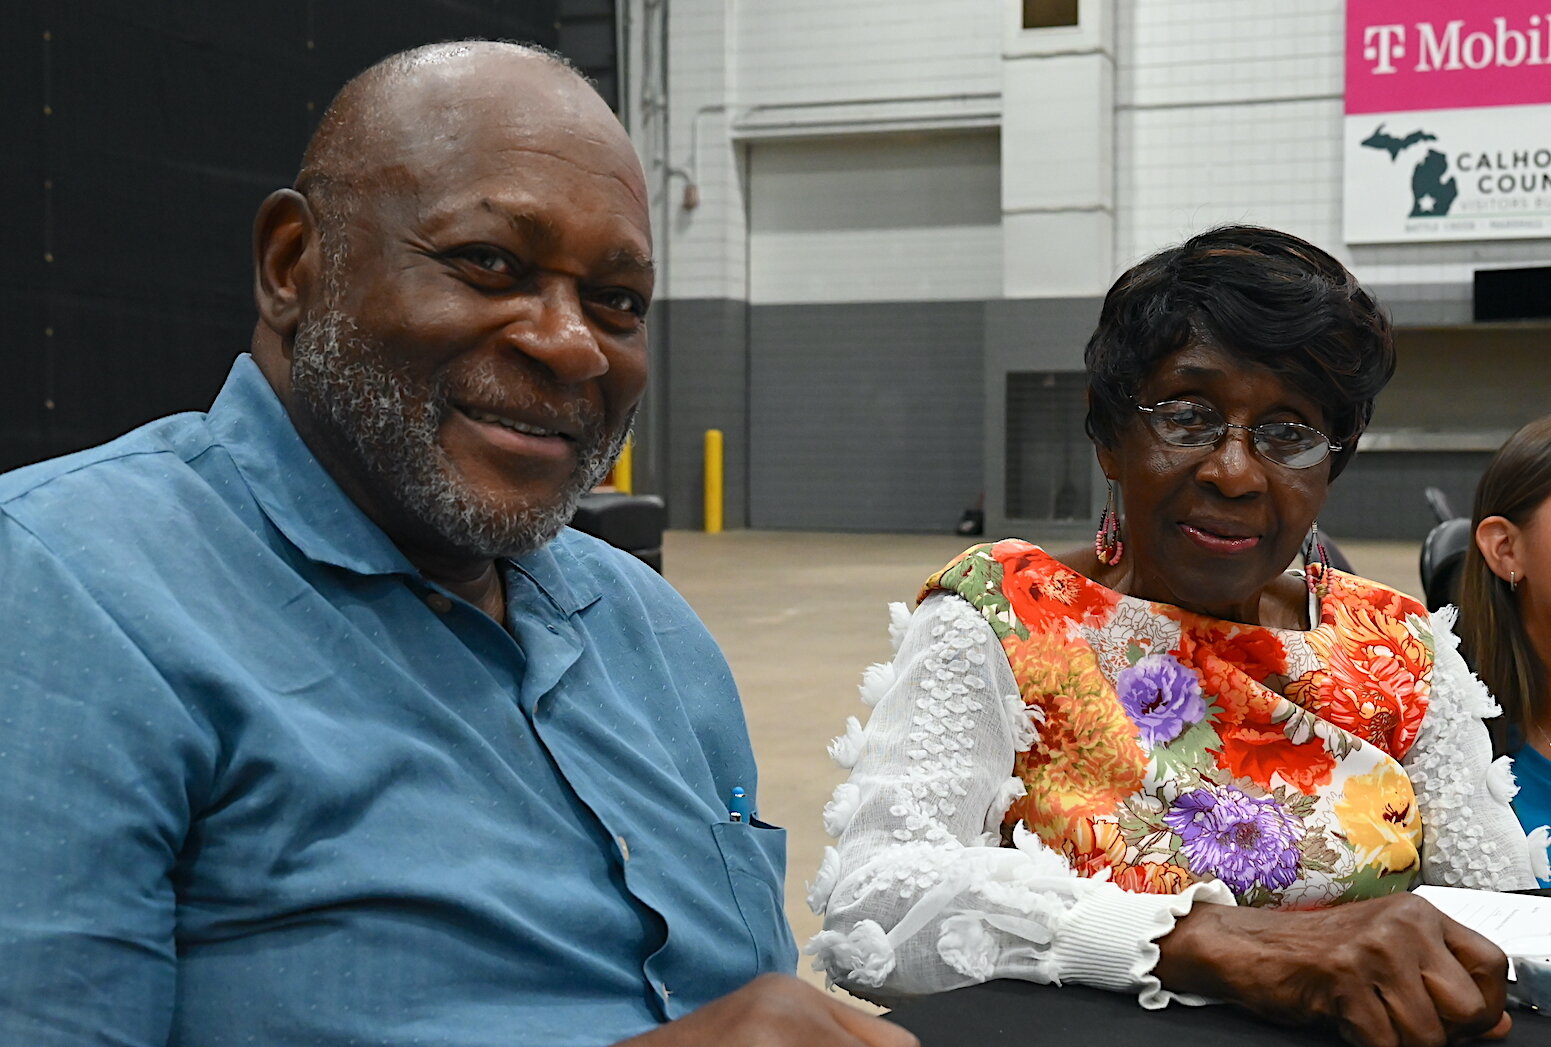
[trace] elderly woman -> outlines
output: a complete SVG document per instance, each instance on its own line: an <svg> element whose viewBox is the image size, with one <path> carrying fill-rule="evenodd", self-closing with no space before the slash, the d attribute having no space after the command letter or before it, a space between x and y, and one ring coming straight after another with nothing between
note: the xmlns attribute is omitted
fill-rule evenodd
<svg viewBox="0 0 1551 1047"><path fill-rule="evenodd" d="M1533 887L1529 849L1509 807L1506 767L1489 774L1491 698L1463 665L1448 619L1390 588L1315 564L1289 570L1396 364L1389 323L1372 298L1330 255L1284 232L1241 226L1211 230L1137 264L1111 288L1087 350L1090 432L1111 492L1094 548L1054 553L1015 539L972 548L927 581L915 615L895 621L896 660L870 670L862 694L875 708L865 730L854 719L831 751L854 771L824 812L839 849L828 850L809 901L827 922L809 947L820 967L853 992L886 1002L996 978L1089 984L1137 994L1143 1007L1226 998L1281 1022L1330 1024L1354 1043L1436 1043L1505 1029L1505 957L1492 945L1405 892L1417 881L1492 889Z"/></svg>

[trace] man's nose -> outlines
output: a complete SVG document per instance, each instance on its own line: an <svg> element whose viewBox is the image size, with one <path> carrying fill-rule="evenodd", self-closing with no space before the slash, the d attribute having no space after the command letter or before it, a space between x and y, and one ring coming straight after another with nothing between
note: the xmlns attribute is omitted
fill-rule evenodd
<svg viewBox="0 0 1551 1047"><path fill-rule="evenodd" d="M1197 467L1196 474L1198 481L1212 485L1225 497L1236 498L1262 493L1269 487L1265 463L1252 447L1253 433L1242 428L1230 428L1216 446L1211 449Z"/></svg>
<svg viewBox="0 0 1551 1047"><path fill-rule="evenodd" d="M508 337L514 348L543 365L563 384L577 384L608 373L609 362L587 317L577 289L560 281L549 281L533 301L529 315L508 328Z"/></svg>

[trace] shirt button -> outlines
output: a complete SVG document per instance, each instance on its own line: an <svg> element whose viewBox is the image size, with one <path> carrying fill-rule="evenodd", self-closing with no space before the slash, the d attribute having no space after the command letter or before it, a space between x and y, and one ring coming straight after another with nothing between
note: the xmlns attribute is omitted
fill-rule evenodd
<svg viewBox="0 0 1551 1047"><path fill-rule="evenodd" d="M629 847L625 838L621 835L616 835L614 839L619 849L623 859L627 863L630 859Z"/></svg>
<svg viewBox="0 0 1551 1047"><path fill-rule="evenodd" d="M439 614L444 614L450 611L453 605L451 599L440 593L433 592L427 595L425 599L428 606L435 612Z"/></svg>

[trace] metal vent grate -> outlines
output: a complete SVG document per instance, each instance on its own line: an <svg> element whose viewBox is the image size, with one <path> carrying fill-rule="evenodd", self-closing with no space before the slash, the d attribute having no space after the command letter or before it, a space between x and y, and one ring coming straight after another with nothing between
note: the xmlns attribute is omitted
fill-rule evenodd
<svg viewBox="0 0 1551 1047"><path fill-rule="evenodd" d="M1006 482L1005 499L1007 516L1017 519L1048 520L1083 520L1090 514L1093 453L1084 429L1086 376L1079 372L1012 372L1007 375L1006 400Z"/></svg>

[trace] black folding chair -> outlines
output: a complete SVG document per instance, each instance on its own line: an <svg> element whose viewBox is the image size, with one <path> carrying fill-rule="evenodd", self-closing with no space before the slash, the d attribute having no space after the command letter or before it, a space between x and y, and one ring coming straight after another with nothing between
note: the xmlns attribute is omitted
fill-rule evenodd
<svg viewBox="0 0 1551 1047"><path fill-rule="evenodd" d="M666 509L662 499L653 495L631 495L620 492L594 491L582 496L571 525L637 557L657 571L662 573L662 544L666 521Z"/></svg>

